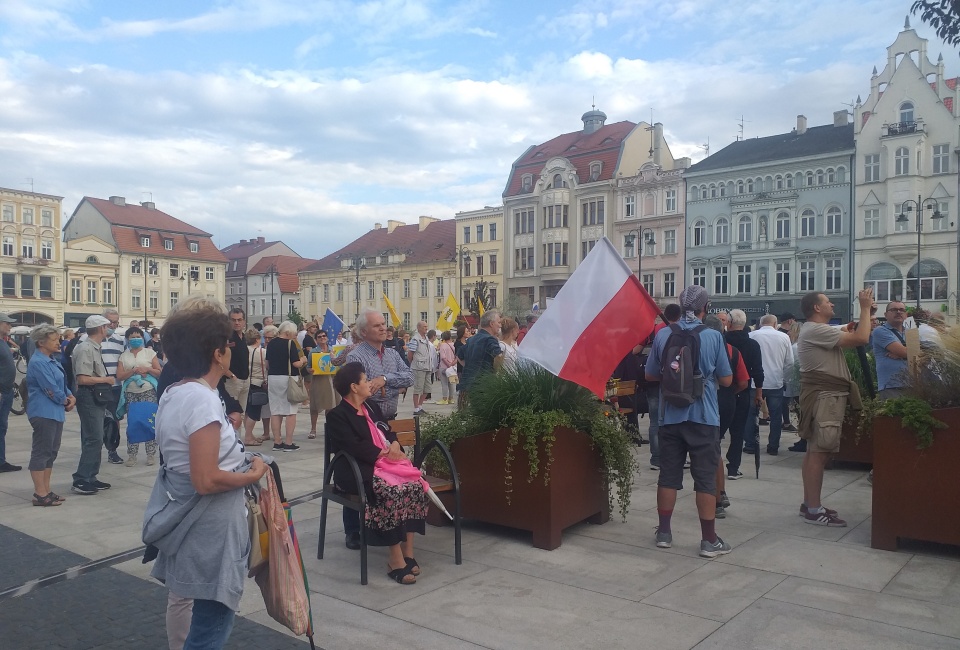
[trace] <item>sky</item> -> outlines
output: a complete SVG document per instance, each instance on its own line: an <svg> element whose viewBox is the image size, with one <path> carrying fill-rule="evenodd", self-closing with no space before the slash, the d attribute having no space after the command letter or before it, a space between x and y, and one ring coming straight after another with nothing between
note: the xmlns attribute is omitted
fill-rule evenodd
<svg viewBox="0 0 960 650"><path fill-rule="evenodd" d="M803 113L811 126L832 123L833 113L868 95L871 70L885 66L886 50L902 28L911 0L786 1L672 0L503 1L499 0L166 0L162 2L75 0L0 0L0 186L63 196L65 219L84 197L124 196L130 202L154 200L157 208L212 233L218 247L255 236L283 240L303 257L322 258L390 218L414 224L421 214L448 220L457 212L500 204L511 165L528 147L582 128L580 117L594 103L615 121L659 121L673 155L703 159L707 141L714 153L743 133L746 138L788 132ZM960 74L957 50L943 44L915 15L910 24L928 40L931 60L943 52L948 77Z"/></svg>

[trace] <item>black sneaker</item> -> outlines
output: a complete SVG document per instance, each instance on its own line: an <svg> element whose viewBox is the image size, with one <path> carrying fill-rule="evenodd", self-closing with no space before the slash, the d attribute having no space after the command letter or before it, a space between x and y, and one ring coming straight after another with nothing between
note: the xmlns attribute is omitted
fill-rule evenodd
<svg viewBox="0 0 960 650"><path fill-rule="evenodd" d="M274 451L284 451L288 448L287 447L284 443L274 443L273 448Z"/></svg>
<svg viewBox="0 0 960 650"><path fill-rule="evenodd" d="M807 448L807 443L805 439L801 439L793 445L788 448L788 451L795 452L806 452Z"/></svg>
<svg viewBox="0 0 960 650"><path fill-rule="evenodd" d="M111 488L111 484L99 481L100 480L96 480L91 483L97 490L107 490Z"/></svg>
<svg viewBox="0 0 960 650"><path fill-rule="evenodd" d="M73 483L71 489L73 493L84 495L91 495L96 494L99 490L91 483L83 481Z"/></svg>
<svg viewBox="0 0 960 650"><path fill-rule="evenodd" d="M760 418L757 423L761 426L766 426L770 423L769 419Z"/></svg>
<svg viewBox="0 0 960 650"><path fill-rule="evenodd" d="M3 462L5 463L0 464L0 473L19 471L22 470L22 466L14 465L8 462Z"/></svg>
<svg viewBox="0 0 960 650"><path fill-rule="evenodd" d="M293 443L285 445L283 451L286 452L291 452L296 451L300 449L300 446Z"/></svg>
<svg viewBox="0 0 960 650"><path fill-rule="evenodd" d="M744 475L741 470L737 470L736 472L731 474L728 471L727 480L737 480L743 477Z"/></svg>
<svg viewBox="0 0 960 650"><path fill-rule="evenodd" d="M123 460L116 451L112 451L108 453L108 461L113 464L123 464L124 462Z"/></svg>
<svg viewBox="0 0 960 650"><path fill-rule="evenodd" d="M791 423L789 424L784 424L782 427L782 431L792 432L796 433L798 431L796 427Z"/></svg>

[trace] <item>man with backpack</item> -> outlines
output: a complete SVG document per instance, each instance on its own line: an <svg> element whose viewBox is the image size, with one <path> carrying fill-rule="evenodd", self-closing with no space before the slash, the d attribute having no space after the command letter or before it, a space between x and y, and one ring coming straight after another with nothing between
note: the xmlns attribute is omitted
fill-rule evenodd
<svg viewBox="0 0 960 650"><path fill-rule="evenodd" d="M656 539L657 548L668 548L672 546L671 520L678 492L683 486L683 468L685 457L689 454L702 536L700 557L712 558L729 553L732 548L715 533L716 495L716 470L720 461L718 386L730 387L733 379L724 339L719 332L705 328L702 322L708 308L708 295L705 288L692 284L680 294L680 305L684 314L680 321L657 333L645 370L648 381L660 381L660 472L657 495L659 523Z"/></svg>

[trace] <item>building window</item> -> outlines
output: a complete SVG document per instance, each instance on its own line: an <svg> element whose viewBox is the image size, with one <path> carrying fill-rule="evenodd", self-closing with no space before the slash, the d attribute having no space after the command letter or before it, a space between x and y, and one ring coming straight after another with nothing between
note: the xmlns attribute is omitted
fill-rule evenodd
<svg viewBox="0 0 960 650"><path fill-rule="evenodd" d="M641 282L644 288L650 296L654 295L654 274L643 274Z"/></svg>
<svg viewBox="0 0 960 650"><path fill-rule="evenodd" d="M824 171L822 170L817 170L816 175L816 184L819 185L823 185L825 180Z"/></svg>
<svg viewBox="0 0 960 650"><path fill-rule="evenodd" d="M170 309L174 308L179 302L179 291L170 291ZM260 302L263 303L263 301Z"/></svg>
<svg viewBox="0 0 960 650"><path fill-rule="evenodd" d="M920 300L946 300L948 293L948 283L946 267L938 261L932 260L925 260L920 265ZM917 267L915 263L907 275L906 301L916 300Z"/></svg>
<svg viewBox="0 0 960 650"><path fill-rule="evenodd" d="M515 234L522 234L529 233L534 231L534 208L528 208L521 210L514 210Z"/></svg>
<svg viewBox="0 0 960 650"><path fill-rule="evenodd" d="M39 276L39 288L38 297L42 299L50 299L53 297L52 290L52 276Z"/></svg>
<svg viewBox="0 0 960 650"><path fill-rule="evenodd" d="M420 278L420 297L428 297L428 283L427 278Z"/></svg>
<svg viewBox="0 0 960 650"><path fill-rule="evenodd" d="M488 291L488 298L489 308L494 308L497 304L497 290L494 288L490 288ZM439 315L438 318L439 321Z"/></svg>
<svg viewBox="0 0 960 650"><path fill-rule="evenodd" d="M468 256L463 259L463 275L467 277L471 276L472 270L472 259Z"/></svg>
<svg viewBox="0 0 960 650"><path fill-rule="evenodd" d="M52 260L53 256L53 242L49 240L41 240L41 258L45 260Z"/></svg>
<svg viewBox="0 0 960 650"><path fill-rule="evenodd" d="M722 217L717 220L715 227L715 244L729 244L729 223L727 219Z"/></svg>
<svg viewBox="0 0 960 650"><path fill-rule="evenodd" d="M790 216L787 212L782 212L777 215L776 224L776 230L775 235L778 240L790 239Z"/></svg>
<svg viewBox="0 0 960 650"><path fill-rule="evenodd" d="M476 259L477 267L477 275L482 276L484 275L484 257L479 255L478 255Z"/></svg>
<svg viewBox="0 0 960 650"><path fill-rule="evenodd" d="M189 245L189 249L191 253L198 253L199 251L199 246L198 242L190 242Z"/></svg>
<svg viewBox="0 0 960 650"><path fill-rule="evenodd" d="M544 255L544 266L550 267L555 266L566 266L568 263L568 243L549 243L543 245Z"/></svg>
<svg viewBox="0 0 960 650"><path fill-rule="evenodd" d="M89 304L94 304L98 303L97 298L98 289L96 281L87 281L87 298L86 302Z"/></svg>
<svg viewBox="0 0 960 650"><path fill-rule="evenodd" d="M870 267L865 275L864 288L873 288L876 301L898 301L902 299L903 293L903 281L901 271L891 263L881 262Z"/></svg>
<svg viewBox="0 0 960 650"><path fill-rule="evenodd" d="M744 194L744 184L742 180L738 180L736 186L738 196Z"/></svg>
<svg viewBox="0 0 960 650"><path fill-rule="evenodd" d="M672 297L676 295L676 273L672 272L667 272L663 274L663 288L664 286L663 295L665 297Z"/></svg>
<svg viewBox="0 0 960 650"><path fill-rule="evenodd" d="M484 233L484 225L480 224L476 226L476 242L479 243L484 241L483 237Z"/></svg>
<svg viewBox="0 0 960 650"><path fill-rule="evenodd" d="M723 266L718 266L713 268L713 292L719 295L727 295L730 291L730 267L725 265Z"/></svg>
<svg viewBox="0 0 960 650"><path fill-rule="evenodd" d="M636 256L636 252L635 243L636 236L628 234L623 236L623 256L628 259Z"/></svg>
<svg viewBox="0 0 960 650"><path fill-rule="evenodd" d="M147 264L148 272L149 276L159 276L159 262L155 260L149 260Z"/></svg>
<svg viewBox="0 0 960 650"><path fill-rule="evenodd" d="M213 281L215 278L215 272L214 267L209 266L205 268L205 279L208 281Z"/></svg>
<svg viewBox="0 0 960 650"><path fill-rule="evenodd" d="M14 206L5 204L2 207L2 221L7 222L14 222Z"/></svg>
<svg viewBox="0 0 960 650"><path fill-rule="evenodd" d="M521 178L521 187L522 191L527 192L531 191L532 187L532 174L524 174Z"/></svg>
<svg viewBox="0 0 960 650"><path fill-rule="evenodd" d="M810 209L807 209L802 212L800 220L800 237L811 237L815 236L815 231L816 217L814 211Z"/></svg>
<svg viewBox="0 0 960 650"><path fill-rule="evenodd" d="M692 272L693 280L693 284L706 288L706 267L693 267Z"/></svg>
<svg viewBox="0 0 960 650"><path fill-rule="evenodd" d="M104 281L102 284L103 299L103 303L109 305L113 304L112 287L112 282L108 281ZM41 286L42 288L42 281Z"/></svg>
<svg viewBox="0 0 960 650"><path fill-rule="evenodd" d="M896 149L895 156L895 175L905 175L909 174L909 150L905 147L900 147Z"/></svg>
<svg viewBox="0 0 960 650"><path fill-rule="evenodd" d="M932 224L932 231L941 231L946 230L948 225L949 203L947 202L937 202L937 211L942 218L933 218L932 212L930 220Z"/></svg>
<svg viewBox="0 0 960 650"><path fill-rule="evenodd" d="M322 289L323 303L330 303L329 292L329 284L323 284Z"/></svg>
<svg viewBox="0 0 960 650"><path fill-rule="evenodd" d="M739 219L738 226L738 242L752 242L752 219L748 216L743 216Z"/></svg>
<svg viewBox="0 0 960 650"><path fill-rule="evenodd" d="M375 299L375 281L368 281L367 284L368 301L371 301Z"/></svg>
<svg viewBox="0 0 960 650"><path fill-rule="evenodd" d="M582 203L582 225L595 225L604 223L604 201L602 198Z"/></svg>
<svg viewBox="0 0 960 650"><path fill-rule="evenodd" d="M70 299L72 303L80 303L82 299L82 291L81 280L75 279L71 279L71 290Z"/></svg>
<svg viewBox="0 0 960 650"><path fill-rule="evenodd" d="M581 260L585 259L589 252L593 250L598 240L586 240L581 243Z"/></svg>
<svg viewBox="0 0 960 650"><path fill-rule="evenodd" d="M261 309L260 310L262 314L266 315L266 304L265 299L261 299L260 302Z"/></svg>
<svg viewBox="0 0 960 650"><path fill-rule="evenodd" d="M411 327L410 318L410 312L403 312L403 321L402 326L404 330L410 331Z"/></svg>
<svg viewBox="0 0 960 650"><path fill-rule="evenodd" d="M21 256L24 258L34 258L34 242L31 240L24 239L21 244Z"/></svg>
<svg viewBox="0 0 960 650"><path fill-rule="evenodd" d="M10 297L16 297L16 274L10 273L2 273L2 295Z"/></svg>
<svg viewBox="0 0 960 650"><path fill-rule="evenodd" d="M836 182L836 171L832 168L827 168L827 183L832 184Z"/></svg>
<svg viewBox="0 0 960 650"><path fill-rule="evenodd" d="M463 226L463 243L467 244L471 243L471 230L470 226Z"/></svg>
<svg viewBox="0 0 960 650"><path fill-rule="evenodd" d="M48 209L41 209L41 226L46 227L53 227L53 214L52 210Z"/></svg>
<svg viewBox="0 0 960 650"><path fill-rule="evenodd" d="M200 267L197 265L191 265L189 271L189 278L191 281L198 282L200 275ZM154 275L153 270L153 264L151 261L151 275ZM271 282L273 279L271 276Z"/></svg>
<svg viewBox="0 0 960 650"><path fill-rule="evenodd" d="M343 284L341 283L337 283L336 287L337 295L337 302L342 301L344 300L343 291Z"/></svg>
<svg viewBox="0 0 960 650"><path fill-rule="evenodd" d="M903 203L898 203L894 205L894 217L895 232L906 232L909 230L910 222L909 216L905 219L901 220L897 218L901 215L905 215Z"/></svg>
<svg viewBox="0 0 960 650"><path fill-rule="evenodd" d="M131 274L138 275L142 273L142 259L131 259Z"/></svg>
<svg viewBox="0 0 960 650"><path fill-rule="evenodd" d="M489 272L492 276L497 274L497 255L492 253L489 256Z"/></svg>
<svg viewBox="0 0 960 650"><path fill-rule="evenodd" d="M865 172L864 177L865 182L878 182L880 179L880 154L870 154L864 156L864 168Z"/></svg>
<svg viewBox="0 0 960 650"><path fill-rule="evenodd" d="M428 317L428 313L429 312L423 311L421 312L420 313L420 320L426 322Z"/></svg>
<svg viewBox="0 0 960 650"><path fill-rule="evenodd" d="M711 183L709 187L710 189L710 198L716 198L717 196L717 189L716 185Z"/></svg>
<svg viewBox="0 0 960 650"><path fill-rule="evenodd" d="M15 253L15 238L12 236L4 236L2 240L2 255L7 256L13 257Z"/></svg>
<svg viewBox="0 0 960 650"><path fill-rule="evenodd" d="M389 297L389 281L385 280L383 282L382 280L382 285L381 289L384 296Z"/></svg>
<svg viewBox="0 0 960 650"><path fill-rule="evenodd" d="M471 301L471 293L469 289L465 289L464 291L463 289L463 300L461 304L465 305L469 305Z"/></svg>
<svg viewBox="0 0 960 650"><path fill-rule="evenodd" d="M828 209L825 216L826 224L826 235L838 235L842 234L841 209L835 206Z"/></svg>
<svg viewBox="0 0 960 650"><path fill-rule="evenodd" d="M676 230L664 230L664 254L674 254L677 252L676 241Z"/></svg>
<svg viewBox="0 0 960 650"><path fill-rule="evenodd" d="M910 102L904 102L900 107L899 114L901 123L910 123L914 122L914 105Z"/></svg>
<svg viewBox="0 0 960 650"><path fill-rule="evenodd" d="M35 298L35 275L20 275L21 298Z"/></svg>
<svg viewBox="0 0 960 650"><path fill-rule="evenodd" d="M629 195L625 197L625 210L624 214L626 219L632 218L636 216L636 195Z"/></svg>
<svg viewBox="0 0 960 650"><path fill-rule="evenodd" d="M169 263L169 277L175 279L180 277L180 267L179 263ZM261 281L265 283L265 279Z"/></svg>
<svg viewBox="0 0 960 650"><path fill-rule="evenodd" d="M150 237L148 236L141 236L140 239L140 243L141 247L148 248L150 247Z"/></svg>
<svg viewBox="0 0 960 650"><path fill-rule="evenodd" d="M864 213L864 236L879 236L880 216L880 209L866 209Z"/></svg>
<svg viewBox="0 0 960 650"><path fill-rule="evenodd" d="M543 207L544 224L544 228L564 227L568 227L568 205L552 205Z"/></svg>
<svg viewBox="0 0 960 650"><path fill-rule="evenodd" d="M131 309L137 310L141 309L141 289L131 289Z"/></svg>
<svg viewBox="0 0 960 650"><path fill-rule="evenodd" d="M166 238L164 240L164 249L170 251L172 251L174 247L174 243L172 239Z"/></svg>
<svg viewBox="0 0 960 650"><path fill-rule="evenodd" d="M559 189L565 187L566 185L563 180L561 174L555 174L553 177L551 187L555 189Z"/></svg>
<svg viewBox="0 0 960 650"><path fill-rule="evenodd" d="M534 251L532 247L516 248L515 255L515 270L533 270L534 266Z"/></svg>
<svg viewBox="0 0 960 650"><path fill-rule="evenodd" d="M934 174L947 173L950 171L949 160L949 144L933 145L933 165L932 169Z"/></svg>
<svg viewBox="0 0 960 650"><path fill-rule="evenodd" d="M705 185L700 187L700 199L704 200L708 198L708 187Z"/></svg>
<svg viewBox="0 0 960 650"><path fill-rule="evenodd" d="M152 310L159 310L159 290L150 290L149 295L148 308Z"/></svg>
<svg viewBox="0 0 960 650"><path fill-rule="evenodd" d="M403 285L402 298L410 298L410 279L403 279Z"/></svg>
<svg viewBox="0 0 960 650"><path fill-rule="evenodd" d="M651 236L651 232L643 241L644 246L643 253L644 256L656 256L656 242L655 237Z"/></svg>
<svg viewBox="0 0 960 650"><path fill-rule="evenodd" d="M288 299L288 309L287 313L292 314L296 307L295 304L295 299L290 298L292 299Z"/></svg>
<svg viewBox="0 0 960 650"><path fill-rule="evenodd" d="M436 278L436 297L443 298L445 295L444 278L441 276ZM478 272L480 269L480 260L483 258L478 258Z"/></svg>
<svg viewBox="0 0 960 650"><path fill-rule="evenodd" d="M699 220L694 224L693 231L693 245L697 247L706 245L706 225L703 220Z"/></svg>
<svg viewBox="0 0 960 650"><path fill-rule="evenodd" d="M497 223L489 223L489 233L490 241L496 241L497 235Z"/></svg>
<svg viewBox="0 0 960 650"><path fill-rule="evenodd" d="M815 291L815 260L801 260L799 263L799 291L804 292Z"/></svg>
<svg viewBox="0 0 960 650"><path fill-rule="evenodd" d="M788 292L790 291L790 266L789 262L778 262L775 266L775 272L776 276L775 281L775 291L779 293Z"/></svg>
<svg viewBox="0 0 960 650"><path fill-rule="evenodd" d="M598 181L600 176L602 167L602 163L598 162L590 163L590 182Z"/></svg>
<svg viewBox="0 0 960 650"><path fill-rule="evenodd" d="M33 208L29 207L22 207L22 223L25 225L34 225L34 212Z"/></svg>
<svg viewBox="0 0 960 650"><path fill-rule="evenodd" d="M779 175L778 174L775 178L775 189L778 190L783 190L784 186L783 176Z"/></svg>
<svg viewBox="0 0 960 650"><path fill-rule="evenodd" d="M751 293L751 286L752 270L750 264L742 264L738 266L738 293Z"/></svg>
<svg viewBox="0 0 960 650"><path fill-rule="evenodd" d="M826 290L841 290L841 273L842 259L838 258L825 259Z"/></svg>

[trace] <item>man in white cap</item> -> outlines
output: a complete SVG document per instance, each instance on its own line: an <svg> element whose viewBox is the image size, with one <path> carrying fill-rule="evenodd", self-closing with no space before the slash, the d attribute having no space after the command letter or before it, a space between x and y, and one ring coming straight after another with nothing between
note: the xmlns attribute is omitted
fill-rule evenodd
<svg viewBox="0 0 960 650"><path fill-rule="evenodd" d="M7 341L12 324L16 321L4 313L0 313L0 472L9 472L22 470L21 466L10 464L7 460L5 454L5 439L8 426L9 415L14 401L14 385L16 377L16 368L10 347Z"/></svg>
<svg viewBox="0 0 960 650"><path fill-rule="evenodd" d="M107 373L101 354L101 344L107 335L107 329L111 324L110 319L94 314L86 319L87 338L74 349L72 363L77 385L77 408L81 425L81 453L77 470L73 475L72 491L78 494L91 495L110 488L110 484L99 481L97 477L101 462L101 447L103 438L105 407L112 402L112 387L115 380Z"/></svg>

